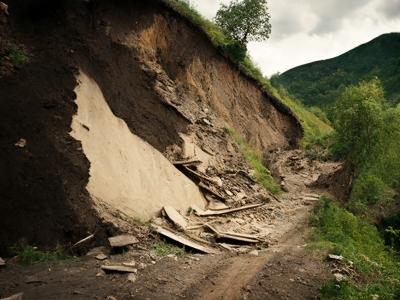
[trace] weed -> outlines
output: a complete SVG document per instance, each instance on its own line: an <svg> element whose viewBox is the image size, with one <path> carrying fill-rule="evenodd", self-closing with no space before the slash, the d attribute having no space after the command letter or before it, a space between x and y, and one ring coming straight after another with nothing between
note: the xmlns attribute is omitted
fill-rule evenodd
<svg viewBox="0 0 400 300"><path fill-rule="evenodd" d="M27 63L29 59L28 56L25 51L21 49L15 45L8 43L6 46L6 51L8 52L8 56L11 62L15 68L20 68Z"/></svg>
<svg viewBox="0 0 400 300"><path fill-rule="evenodd" d="M324 257L329 253L343 255L345 264L351 261L354 268L366 278L369 278L367 283L361 284L353 282L351 279L347 282L328 281L320 289L323 299L371 299L371 295L377 294L382 299L397 299L395 295L398 295L400 290L400 272L399 268L400 260L397 253L392 249L385 246L384 242L375 226L374 226L364 219L360 218L341 208L332 200L324 196L322 196L309 220L311 228L309 232L309 241L307 249Z"/></svg>
<svg viewBox="0 0 400 300"><path fill-rule="evenodd" d="M154 252L159 255L167 255L171 254L176 255L183 255L183 249L179 248L164 241L163 242L159 244L154 246L153 249Z"/></svg>
<svg viewBox="0 0 400 300"><path fill-rule="evenodd" d="M269 191L274 194L279 194L281 191L278 185L274 183L272 176L270 175L270 171L264 166L259 156L251 149L245 145L242 138L236 133L234 129L223 125L222 129L231 136L236 143L240 148L246 161L248 162L251 167L253 171L253 178L262 186Z"/></svg>
<svg viewBox="0 0 400 300"><path fill-rule="evenodd" d="M138 225L144 226L150 223L148 222L150 221L145 221L139 217L132 217L131 220L135 223L140 224Z"/></svg>
<svg viewBox="0 0 400 300"><path fill-rule="evenodd" d="M52 252L47 251L43 252L36 249L38 248L27 244L25 239L21 239L18 243L10 247L11 252L18 256L18 262L23 265L30 265L41 262L63 262L76 261L80 259L66 254L64 250L61 246L57 245L56 251Z"/></svg>
<svg viewBox="0 0 400 300"><path fill-rule="evenodd" d="M189 207L187 211L187 215L190 215L191 214L193 210L192 207Z"/></svg>

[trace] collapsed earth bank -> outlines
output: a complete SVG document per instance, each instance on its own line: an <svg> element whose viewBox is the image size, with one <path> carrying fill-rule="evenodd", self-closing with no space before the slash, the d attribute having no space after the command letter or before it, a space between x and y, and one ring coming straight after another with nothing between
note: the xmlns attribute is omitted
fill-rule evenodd
<svg viewBox="0 0 400 300"><path fill-rule="evenodd" d="M64 245L78 241L91 233L95 233L93 244L104 242L107 237L117 230L115 221L121 214L120 203L140 203L146 206L143 214L122 209L127 216L137 214L148 219L165 204L151 191L172 181L195 185L176 168L177 178L172 174L156 179L157 168L129 153L138 153L140 144L147 149L152 162L169 163L158 155L162 152L170 159L192 158L205 149L208 154L219 153L222 168L229 167L229 152L236 151L225 139L217 139L223 125L232 128L267 162L269 151L294 148L303 134L298 121L287 108L271 96L260 91L259 83L239 70L237 66L223 57L201 30L156 0L123 1L67 1L9 0L0 12L0 156L0 255L7 255L9 247L24 237L30 245L53 247L58 243ZM20 68L13 68L6 49L11 43L24 51L30 60ZM92 114L95 108L94 91L79 104L80 92L84 81L90 84L105 101L96 114ZM100 120L107 109L116 125L126 126L126 139L115 130L107 130L107 124ZM179 204L189 207L195 197L204 202L197 186L193 186L186 196L188 202ZM98 195L90 182L96 178L108 185L105 193ZM120 172L133 172L133 182L122 183L114 175ZM178 192L168 188L163 191L165 199L170 199ZM126 170L110 170L129 161ZM149 196L140 188L154 180L148 188ZM88 154L88 149L99 150L97 156ZM118 191L107 199L107 189ZM111 161L103 168L97 168L102 161ZM87 106L84 115L80 117L80 108ZM119 139L127 144L112 144ZM114 164L110 157L117 159Z"/></svg>

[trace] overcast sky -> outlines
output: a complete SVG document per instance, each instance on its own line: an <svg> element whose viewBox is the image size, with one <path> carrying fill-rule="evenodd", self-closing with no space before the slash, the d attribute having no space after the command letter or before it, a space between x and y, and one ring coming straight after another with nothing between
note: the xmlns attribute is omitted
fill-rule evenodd
<svg viewBox="0 0 400 300"><path fill-rule="evenodd" d="M282 73L291 68L313 61L331 58L339 55L384 33L395 32L400 32L400 0L268 0L268 9L271 16L272 33L270 38L265 42L257 43L253 42L249 43L248 48L253 59L263 71L264 75L269 76L278 71ZM231 0L190 0L191 4L206 18L212 19L222 3L228 4Z"/></svg>

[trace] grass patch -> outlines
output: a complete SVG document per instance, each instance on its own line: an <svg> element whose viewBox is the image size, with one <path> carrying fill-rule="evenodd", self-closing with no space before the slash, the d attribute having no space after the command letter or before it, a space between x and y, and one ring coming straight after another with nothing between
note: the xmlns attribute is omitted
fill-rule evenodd
<svg viewBox="0 0 400 300"><path fill-rule="evenodd" d="M140 225L141 226L149 225L150 223L150 221L145 221L139 217L131 217L132 222Z"/></svg>
<svg viewBox="0 0 400 300"><path fill-rule="evenodd" d="M366 220L356 216L346 210L341 208L332 200L323 195L315 208L313 213L310 217L310 222L311 228L309 234L309 241L307 249L325 257L328 253L342 255L345 263L353 265L356 270L366 278L367 283L358 283L350 279L348 282L328 281L320 289L323 299L372 299L372 295L379 295L379 299L399 299L400 291L400 260L398 255L393 249L386 246L376 227L371 224Z"/></svg>
<svg viewBox="0 0 400 300"><path fill-rule="evenodd" d="M253 178L262 186L271 193L275 194L279 194L281 191L280 187L274 182L269 170L264 166L259 156L251 149L245 145L241 137L231 128L224 126L222 129L231 136L236 143L240 148L246 161L248 162L251 167L253 171Z"/></svg>
<svg viewBox="0 0 400 300"><path fill-rule="evenodd" d="M31 246L26 243L25 239L22 239L16 244L9 248L13 254L18 256L18 263L25 265L31 265L42 262L62 262L79 261L79 259L73 256L67 255L62 246L57 246L57 250L53 252L47 251L43 252L38 250L37 247Z"/></svg>
<svg viewBox="0 0 400 300"><path fill-rule="evenodd" d="M26 64L29 60L29 58L26 52L14 44L8 43L6 46L6 53L7 53L11 63L12 63L15 68L20 68Z"/></svg>
<svg viewBox="0 0 400 300"><path fill-rule="evenodd" d="M180 248L168 243L164 241L163 242L159 244L154 246L153 249L154 252L159 255L175 255L179 256L183 255L184 251Z"/></svg>

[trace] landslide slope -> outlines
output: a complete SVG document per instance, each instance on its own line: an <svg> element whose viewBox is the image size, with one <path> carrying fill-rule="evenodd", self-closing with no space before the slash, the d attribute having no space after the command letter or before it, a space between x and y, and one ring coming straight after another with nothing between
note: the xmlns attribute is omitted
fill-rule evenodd
<svg viewBox="0 0 400 300"><path fill-rule="evenodd" d="M93 125L81 124L87 135L98 134L91 147L101 149L102 157L88 156L86 143L74 135L73 118L80 115L79 91L85 88L77 78L86 78L104 99L110 110L115 124L127 127L132 135L139 138L156 152L163 153L167 148L184 149L188 144L186 138L195 136L194 127L205 127L211 137L224 125L234 128L255 151L267 158L269 151L296 147L302 133L299 123L288 109L271 96L260 91L258 82L240 72L235 64L224 59L203 32L156 0L112 1L108 0L86 1L11 0L6 3L9 9L0 11L0 198L0 255L8 255L9 246L24 237L28 243L53 248L57 243L66 244L75 242L95 232L94 244L99 244L118 229L110 217L119 217L111 199L98 199L87 186L97 173L105 179L110 170L92 171L98 160L104 161L116 157L113 152L119 152L122 159L115 164L109 164L109 168L130 159L118 144L112 144L115 131L100 131L93 127L99 122L89 118ZM30 61L20 68L13 68L8 45L13 45L25 52ZM160 206L159 199L144 196L140 199L141 203L153 202L153 210ZM134 160L129 166L141 174L147 169ZM227 143L214 143L214 151L226 153ZM137 151L136 144L125 144L124 150ZM89 112L93 111L90 95L86 99ZM106 204L99 206L99 200L111 200ZM14 145L22 139L26 140L26 144ZM110 188L114 184L109 176Z"/></svg>
<svg viewBox="0 0 400 300"><path fill-rule="evenodd" d="M306 105L323 107L327 105L331 105L343 91L345 87L352 84L355 85L361 80L368 80L377 77L381 80L388 100L398 103L400 99L400 32L395 32L382 35L339 56L331 59L313 62L289 70L276 77L275 80L304 103Z"/></svg>

